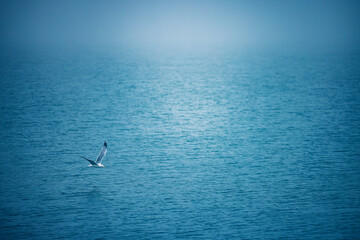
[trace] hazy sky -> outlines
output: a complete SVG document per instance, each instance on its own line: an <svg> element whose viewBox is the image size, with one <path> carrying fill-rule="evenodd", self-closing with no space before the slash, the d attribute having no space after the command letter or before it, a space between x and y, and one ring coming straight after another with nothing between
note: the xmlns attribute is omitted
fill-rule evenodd
<svg viewBox="0 0 360 240"><path fill-rule="evenodd" d="M1 43L17 45L52 45L56 46L69 45L88 45L181 46L235 46L239 47L258 46L300 46L355 47L360 45L360 1L304 0L263 0L223 1L207 0L190 1L184 0L153 0L114 1L104 0L74 0L70 1L32 0L24 1L2 1L0 8L0 23Z"/></svg>

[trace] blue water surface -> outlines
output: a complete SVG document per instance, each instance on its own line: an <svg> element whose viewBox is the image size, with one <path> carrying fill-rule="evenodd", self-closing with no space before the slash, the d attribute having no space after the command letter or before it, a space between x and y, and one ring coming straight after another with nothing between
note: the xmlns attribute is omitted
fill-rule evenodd
<svg viewBox="0 0 360 240"><path fill-rule="evenodd" d="M153 53L119 49L115 51L77 51L69 52L3 51L0 58L0 144L1 152L0 183L0 239L285 239L357 239L360 232L360 53L332 54L307 54L219 52L171 52ZM87 162L77 156L81 155L95 159L105 139L108 143L108 152L103 164L107 167L102 169L89 168Z"/></svg>

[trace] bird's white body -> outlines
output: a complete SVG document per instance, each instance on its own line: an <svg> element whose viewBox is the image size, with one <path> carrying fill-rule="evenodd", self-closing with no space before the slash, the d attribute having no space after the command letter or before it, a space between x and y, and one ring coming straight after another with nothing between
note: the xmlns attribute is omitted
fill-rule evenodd
<svg viewBox="0 0 360 240"><path fill-rule="evenodd" d="M94 165L90 164L88 167L102 168L106 167L105 166L101 164Z"/></svg>

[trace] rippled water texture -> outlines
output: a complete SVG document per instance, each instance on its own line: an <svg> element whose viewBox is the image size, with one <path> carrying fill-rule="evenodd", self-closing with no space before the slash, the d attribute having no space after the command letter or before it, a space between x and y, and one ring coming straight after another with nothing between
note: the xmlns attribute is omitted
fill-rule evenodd
<svg viewBox="0 0 360 240"><path fill-rule="evenodd" d="M360 55L352 54L333 55L247 54L236 53L198 54L142 54L138 52L119 51L115 53L99 53L47 54L7 52L2 55L0 66L1 89L0 100L0 141L2 161L0 171L0 237L4 239L58 239L62 238L85 239L145 239L199 238L206 239L354 239L360 237ZM88 163L77 155L95 159L105 139L109 143L103 169L88 168Z"/></svg>

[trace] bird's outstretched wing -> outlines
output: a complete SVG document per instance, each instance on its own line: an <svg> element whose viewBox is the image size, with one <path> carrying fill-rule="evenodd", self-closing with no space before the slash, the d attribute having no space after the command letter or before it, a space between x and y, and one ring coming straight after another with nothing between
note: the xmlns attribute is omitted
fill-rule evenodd
<svg viewBox="0 0 360 240"><path fill-rule="evenodd" d="M92 160L86 158L82 156L79 156L82 158L88 161L93 165L97 165L96 162L95 162Z"/></svg>
<svg viewBox="0 0 360 240"><path fill-rule="evenodd" d="M102 148L95 162L97 163L95 164L101 164L102 161L105 156L107 151L107 147L106 143L105 143Z"/></svg>

